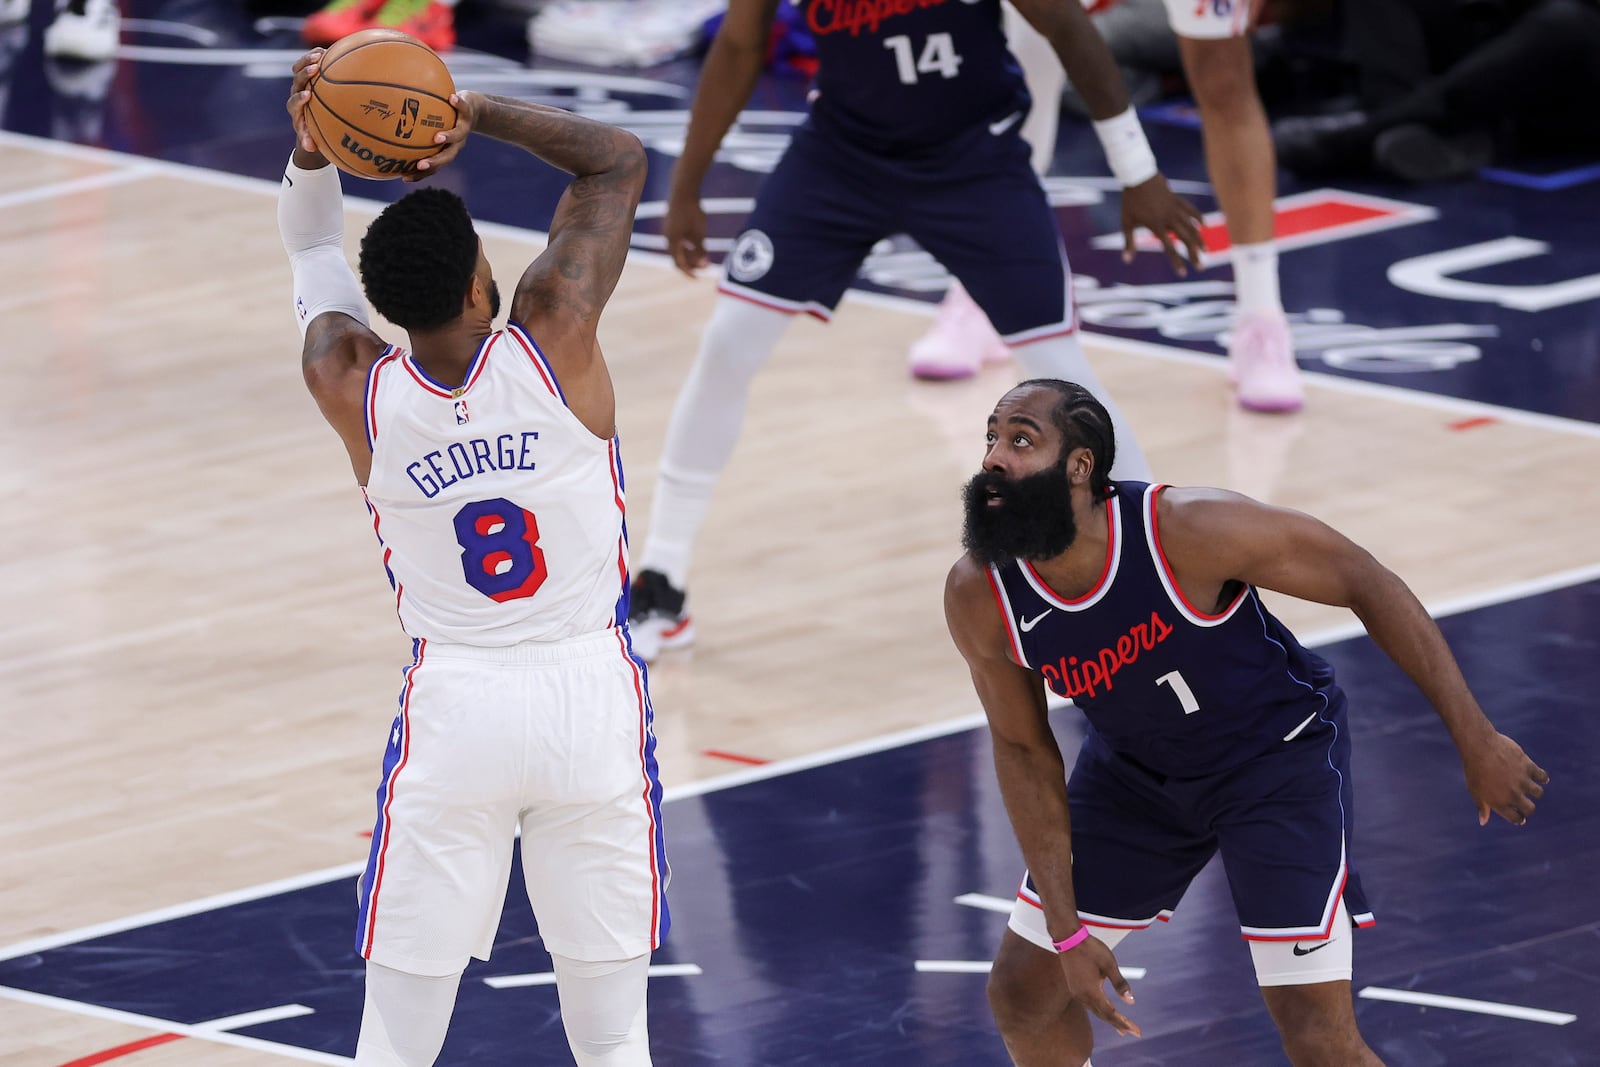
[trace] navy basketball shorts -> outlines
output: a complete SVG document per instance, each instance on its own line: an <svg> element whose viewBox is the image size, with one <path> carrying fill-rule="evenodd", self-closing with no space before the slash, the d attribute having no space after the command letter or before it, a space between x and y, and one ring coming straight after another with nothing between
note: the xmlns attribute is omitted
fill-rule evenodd
<svg viewBox="0 0 1600 1067"><path fill-rule="evenodd" d="M1293 942L1325 940L1345 932L1335 929L1335 916L1345 911L1354 925L1367 926L1374 921L1349 856L1353 820L1349 745L1343 694L1335 688L1332 705L1299 735L1228 771L1197 778L1167 778L1111 751L1092 730L1086 736L1069 781L1074 884L1080 921L1097 933L1136 930L1169 919L1190 883L1215 853L1220 852L1243 937L1250 942ZM1043 916L1031 877L1020 890L1012 927L1029 939L1034 916Z"/></svg>
<svg viewBox="0 0 1600 1067"><path fill-rule="evenodd" d="M908 234L958 278L1008 343L1019 344L1069 332L1075 327L1065 255L1055 217L1029 162L1029 150L1010 123L996 134L981 125L933 151L914 157L873 155L808 121L797 128L789 148L759 190L755 207L724 264L722 292L779 310L810 313L826 321L876 242L896 234Z"/></svg>

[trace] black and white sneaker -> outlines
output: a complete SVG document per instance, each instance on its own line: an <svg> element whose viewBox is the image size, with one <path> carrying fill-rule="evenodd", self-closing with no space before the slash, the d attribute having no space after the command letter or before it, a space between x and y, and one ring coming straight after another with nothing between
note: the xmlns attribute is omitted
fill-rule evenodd
<svg viewBox="0 0 1600 1067"><path fill-rule="evenodd" d="M692 619L685 609L686 591L675 588L664 574L649 569L639 572L632 585L628 623L633 651L646 662L653 662L665 651L689 646L693 642L694 632Z"/></svg>

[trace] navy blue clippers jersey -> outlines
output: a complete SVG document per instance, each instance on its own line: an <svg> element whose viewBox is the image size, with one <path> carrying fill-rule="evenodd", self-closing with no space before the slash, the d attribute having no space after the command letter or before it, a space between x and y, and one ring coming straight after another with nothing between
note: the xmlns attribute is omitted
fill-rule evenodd
<svg viewBox="0 0 1600 1067"><path fill-rule="evenodd" d="M819 66L812 114L826 131L840 133L868 148L891 151L935 145L981 123L998 125L1014 114L1013 126L1026 116L1030 101L1018 64L1009 53L1002 28L999 0L792 0L805 8L806 23L816 38Z"/></svg>
<svg viewBox="0 0 1600 1067"><path fill-rule="evenodd" d="M1025 560L989 568L989 578L1019 662L1042 675L1050 690L1075 702L1107 746L1157 773L1187 779L1231 769L1296 735L1339 703L1331 666L1305 648L1265 609L1255 588L1244 585L1219 613L1186 603L1162 555L1154 509L1162 486L1123 480L1107 504L1109 547L1105 570L1093 590L1071 602L1055 594Z"/></svg>

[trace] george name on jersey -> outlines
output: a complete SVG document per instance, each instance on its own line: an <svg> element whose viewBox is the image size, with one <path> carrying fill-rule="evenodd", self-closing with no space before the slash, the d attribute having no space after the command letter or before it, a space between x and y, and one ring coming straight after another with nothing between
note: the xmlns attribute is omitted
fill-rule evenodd
<svg viewBox="0 0 1600 1067"><path fill-rule="evenodd" d="M1152 612L1149 622L1137 623L1113 643L1081 661L1078 656L1062 656L1058 664L1043 664L1038 668L1054 693L1069 698L1083 696L1094 697L1099 689L1109 693L1114 687L1114 677L1119 671L1137 661L1142 653L1152 651L1173 634L1173 627L1160 618L1159 612Z"/></svg>
<svg viewBox="0 0 1600 1067"><path fill-rule="evenodd" d="M519 434L503 433L493 439L475 438L452 443L446 448L430 452L405 467L406 474L428 500L456 483L494 471L532 471L536 469L532 447L539 437L539 432L525 431Z"/></svg>

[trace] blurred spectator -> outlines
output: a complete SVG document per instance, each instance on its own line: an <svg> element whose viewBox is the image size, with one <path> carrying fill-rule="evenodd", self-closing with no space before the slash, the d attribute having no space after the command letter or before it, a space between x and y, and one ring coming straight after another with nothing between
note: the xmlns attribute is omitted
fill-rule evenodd
<svg viewBox="0 0 1600 1067"><path fill-rule="evenodd" d="M1600 93L1600 0L1343 0L1342 13L1348 57L1355 65L1359 107L1334 114L1281 120L1273 128L1281 165L1302 176L1315 179L1378 174L1420 184L1463 177L1506 155L1554 151L1563 154L1600 147L1600 123L1593 108Z"/></svg>
<svg viewBox="0 0 1600 1067"><path fill-rule="evenodd" d="M396 29L412 35L437 51L447 51L455 45L455 35L453 13L456 0L334 0L307 18L301 32L307 45L326 46L351 33L374 28Z"/></svg>

